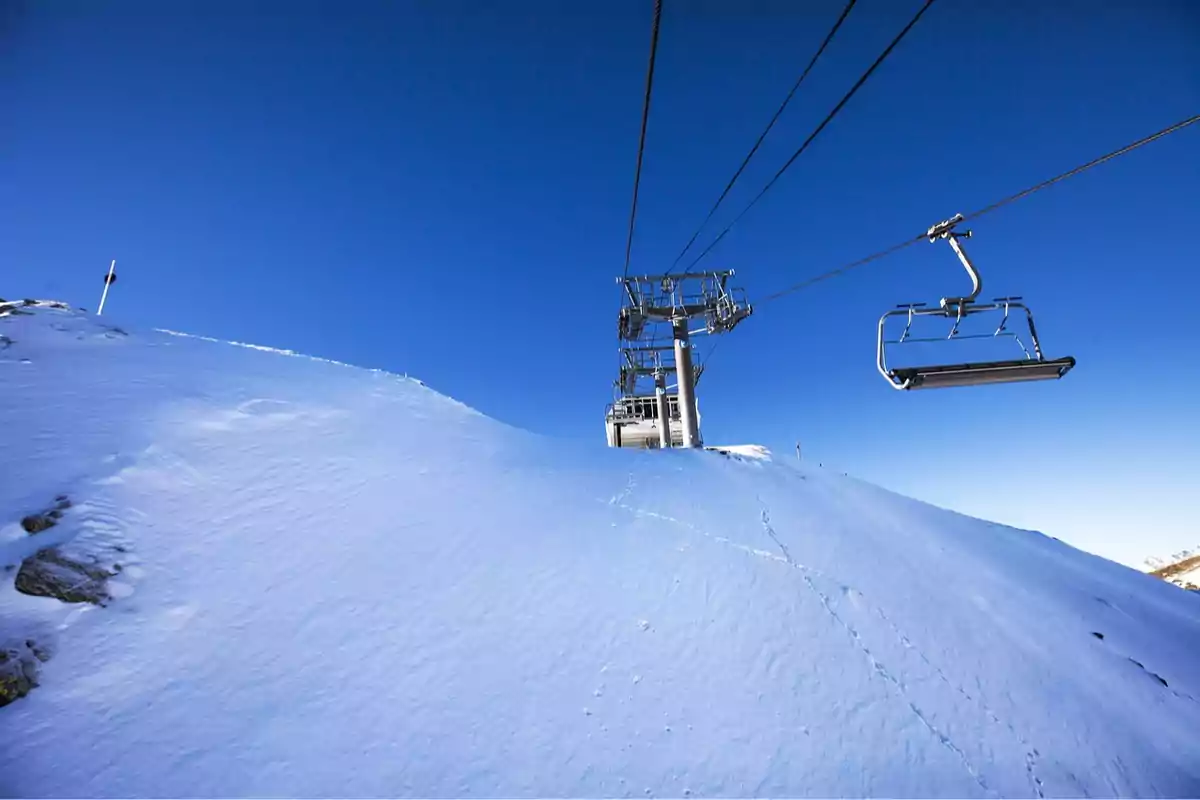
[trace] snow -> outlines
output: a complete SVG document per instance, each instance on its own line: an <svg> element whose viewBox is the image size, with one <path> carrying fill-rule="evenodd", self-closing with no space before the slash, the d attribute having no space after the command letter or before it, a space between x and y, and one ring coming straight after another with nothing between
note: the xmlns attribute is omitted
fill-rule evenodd
<svg viewBox="0 0 1200 800"><path fill-rule="evenodd" d="M753 458L772 461L772 455L769 449L761 445L751 445L727 445L707 446L707 449L723 452L733 455L738 455L749 458Z"/></svg>
<svg viewBox="0 0 1200 800"><path fill-rule="evenodd" d="M1176 582L1182 584L1186 583L1192 586L1200 586L1200 562L1197 562L1189 569L1180 572L1176 577Z"/></svg>
<svg viewBox="0 0 1200 800"><path fill-rule="evenodd" d="M770 460L761 452L630 452L555 441L499 423L410 379L291 354L164 332L137 332L69 310L36 307L0 319L5 472L0 485L0 562L14 565L49 543L120 567L104 607L20 594L10 572L0 573L0 646L33 638L51 651L36 689L0 710L0 794L43 797L226 796L1197 796L1200 784L1200 596L1035 533L964 517L791 459ZM73 502L56 527L29 537L16 522L66 494Z"/></svg>

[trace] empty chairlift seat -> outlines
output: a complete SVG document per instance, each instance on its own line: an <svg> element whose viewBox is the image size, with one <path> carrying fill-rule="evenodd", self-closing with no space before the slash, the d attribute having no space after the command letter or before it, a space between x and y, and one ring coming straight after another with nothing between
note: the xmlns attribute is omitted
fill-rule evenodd
<svg viewBox="0 0 1200 800"><path fill-rule="evenodd" d="M973 281L972 293L963 297L942 298L935 309L921 303L901 305L880 317L878 330L877 365L881 374L898 390L926 389L1056 379L1063 377L1076 363L1073 357L1046 359L1043 355L1031 312L1017 297L1000 297L989 303L977 303L976 299L982 288L981 277L957 239L970 237L970 231L956 232L952 229L963 217L957 216L934 226L928 232L929 240L947 239ZM889 367L887 363L887 347L919 342L935 342L979 338L1011 338L1018 344L1024 356L1020 359L899 367ZM938 317L953 321L947 336L917 338L911 335L914 321L923 317ZM960 334L960 326L967 317L981 314L1000 315L1000 320L994 332L982 334ZM1008 329L1010 314L1013 310L1023 312L1028 328L1029 348L1018 334ZM905 316L906 323L901 335L893 340L886 337L886 323L890 317Z"/></svg>

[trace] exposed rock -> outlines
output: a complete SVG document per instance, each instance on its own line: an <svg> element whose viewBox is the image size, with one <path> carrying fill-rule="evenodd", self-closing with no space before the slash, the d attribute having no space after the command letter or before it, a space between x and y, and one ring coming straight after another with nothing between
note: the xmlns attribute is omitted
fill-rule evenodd
<svg viewBox="0 0 1200 800"><path fill-rule="evenodd" d="M37 534L52 527L56 524L56 520L48 513L30 515L22 518L21 523L22 528L29 534Z"/></svg>
<svg viewBox="0 0 1200 800"><path fill-rule="evenodd" d="M10 643L0 648L0 708L24 696L38 685L38 680L40 663L48 660L50 654L34 640L28 639L23 642Z"/></svg>
<svg viewBox="0 0 1200 800"><path fill-rule="evenodd" d="M51 597L70 603L85 602L103 606L111 599L106 580L116 574L93 563L86 563L67 556L56 547L41 550L24 560L16 576L14 584L17 590L29 595Z"/></svg>
<svg viewBox="0 0 1200 800"><path fill-rule="evenodd" d="M22 528L29 534L36 534L53 527L62 516L65 510L70 508L72 504L69 498L65 495L58 495L55 499L55 506L45 511L24 517L21 521Z"/></svg>

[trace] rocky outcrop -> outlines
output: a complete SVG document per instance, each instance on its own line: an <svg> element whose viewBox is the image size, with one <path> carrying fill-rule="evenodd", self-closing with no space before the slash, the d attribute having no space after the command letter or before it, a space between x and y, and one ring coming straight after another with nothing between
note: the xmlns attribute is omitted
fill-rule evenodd
<svg viewBox="0 0 1200 800"><path fill-rule="evenodd" d="M24 594L52 598L68 603L90 603L104 607L118 590L110 587L109 580L123 571L121 565L113 559L105 560L107 552L84 534L80 536L76 531L58 531L70 537L43 533L58 525L73 504L67 495L61 494L42 511L27 515L20 522L22 529L31 537L39 537L48 545L22 560L13 580L13 587ZM11 639L0 639L0 706L5 706L26 695L37 686L41 664L49 659L48 636L29 629ZM5 566L6 573L14 565Z"/></svg>
<svg viewBox="0 0 1200 800"><path fill-rule="evenodd" d="M49 659L49 653L33 639L28 639L21 642L11 642L0 648L0 708L28 694L31 689L37 686L40 664Z"/></svg>
<svg viewBox="0 0 1200 800"><path fill-rule="evenodd" d="M65 495L59 495L55 500L55 505L45 511L24 517L21 521L22 528L29 534L37 534L54 526L71 505L69 498Z"/></svg>
<svg viewBox="0 0 1200 800"><path fill-rule="evenodd" d="M15 579L15 589L29 595L51 597L69 603L85 602L103 606L111 599L106 580L118 574L94 563L88 563L65 554L57 547L50 547L39 551L23 561Z"/></svg>

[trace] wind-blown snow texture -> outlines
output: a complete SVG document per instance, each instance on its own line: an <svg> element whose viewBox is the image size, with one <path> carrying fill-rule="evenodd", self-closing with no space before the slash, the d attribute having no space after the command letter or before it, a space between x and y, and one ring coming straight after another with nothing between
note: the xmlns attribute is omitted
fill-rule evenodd
<svg viewBox="0 0 1200 800"><path fill-rule="evenodd" d="M1200 784L1200 597L1044 536L968 518L808 466L705 452L626 452L564 444L504 426L409 379L324 361L160 332L124 334L77 312L39 308L0 320L0 429L4 433L0 561L14 565L42 545L15 523L65 492L74 502L59 526L41 534L125 559L108 607L76 606L16 593L9 570L0 591L0 637L43 637L55 651L31 694L0 710L0 794L41 796L544 796L579 795L1196 796ZM981 450L948 445L947 456L964 462Z"/></svg>

